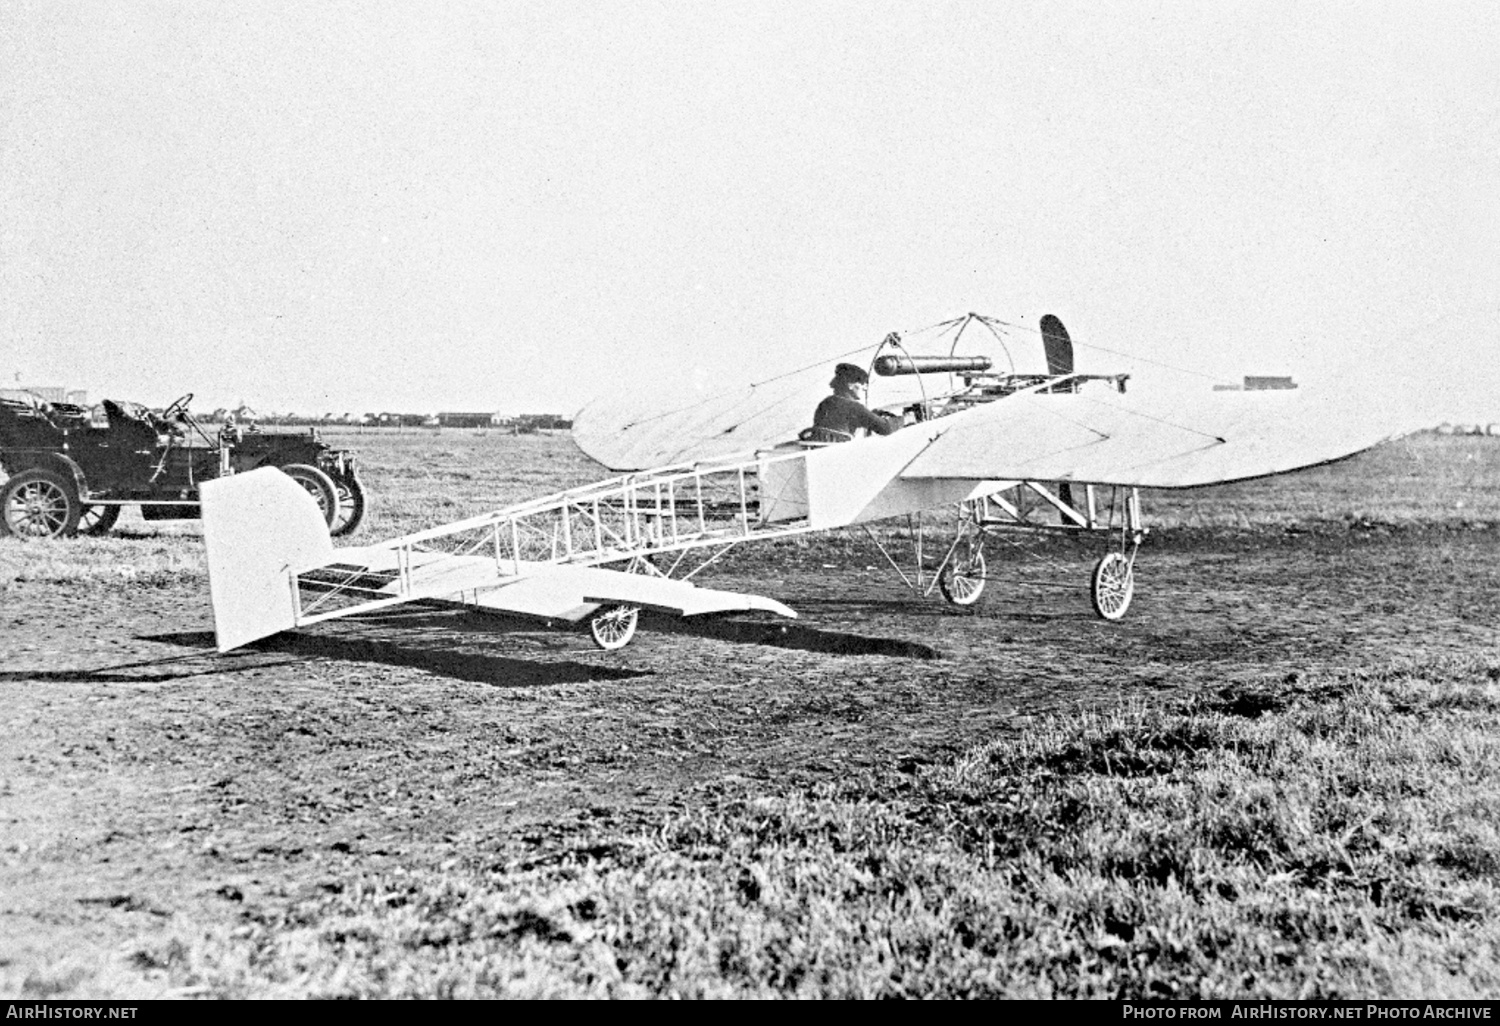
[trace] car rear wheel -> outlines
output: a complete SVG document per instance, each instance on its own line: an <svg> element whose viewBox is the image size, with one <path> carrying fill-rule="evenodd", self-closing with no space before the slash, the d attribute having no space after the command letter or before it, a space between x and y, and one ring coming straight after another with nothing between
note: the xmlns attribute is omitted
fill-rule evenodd
<svg viewBox="0 0 1500 1026"><path fill-rule="evenodd" d="M327 474L313 466L300 464L290 464L279 468L300 485L314 498L326 523L331 529L335 523L339 512L339 500L337 488Z"/></svg>
<svg viewBox="0 0 1500 1026"><path fill-rule="evenodd" d="M76 533L81 513L81 506L74 484L62 475L49 470L34 469L21 472L7 480L0 490L0 534L28 539L70 537Z"/></svg>
<svg viewBox="0 0 1500 1026"><path fill-rule="evenodd" d="M83 508L78 527L79 533L90 536L104 536L111 530L121 515L122 507L118 505L91 505Z"/></svg>
<svg viewBox="0 0 1500 1026"><path fill-rule="evenodd" d="M354 474L350 473L347 477L332 479L338 498L338 512L329 534L335 537L342 537L353 533L362 522L366 509L366 499L362 484Z"/></svg>

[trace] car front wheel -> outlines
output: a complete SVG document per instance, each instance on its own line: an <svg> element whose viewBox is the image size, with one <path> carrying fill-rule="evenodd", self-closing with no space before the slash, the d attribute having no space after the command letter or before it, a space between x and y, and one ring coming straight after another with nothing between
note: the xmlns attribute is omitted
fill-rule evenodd
<svg viewBox="0 0 1500 1026"><path fill-rule="evenodd" d="M346 478L332 478L338 497L338 512L330 532L333 537L342 537L353 533L359 526L365 516L366 508L366 500L364 488L356 475L351 472Z"/></svg>

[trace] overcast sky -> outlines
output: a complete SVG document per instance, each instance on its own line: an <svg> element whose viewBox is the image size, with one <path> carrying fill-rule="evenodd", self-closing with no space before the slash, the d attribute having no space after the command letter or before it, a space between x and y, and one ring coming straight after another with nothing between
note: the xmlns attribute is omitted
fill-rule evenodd
<svg viewBox="0 0 1500 1026"><path fill-rule="evenodd" d="M240 402L278 411L572 410L600 391L749 379L973 310L1029 325L1053 311L1080 340L1157 362L1080 350L1081 370L1147 372L1161 362L1231 379L1247 373L1346 376L1353 387L1423 396L1438 417L1500 420L1500 8L1482 3L771 3L335 3L0 0L0 381L60 384L158 405L191 390L202 407Z"/></svg>

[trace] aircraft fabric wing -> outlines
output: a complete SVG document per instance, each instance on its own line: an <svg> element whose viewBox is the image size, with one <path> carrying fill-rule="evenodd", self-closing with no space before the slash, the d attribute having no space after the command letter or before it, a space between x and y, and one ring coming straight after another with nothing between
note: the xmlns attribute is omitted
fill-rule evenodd
<svg viewBox="0 0 1500 1026"><path fill-rule="evenodd" d="M571 436L582 451L611 470L632 471L729 456L794 440L800 430L811 425L816 404L828 393L829 367L819 366L770 381L703 396L689 396L653 406L638 396L616 396L589 404L576 415Z"/></svg>
<svg viewBox="0 0 1500 1026"><path fill-rule="evenodd" d="M953 416L945 431L903 469L902 478L1015 478L1040 481L1065 481L1151 488L1185 488L1277 474L1340 459L1412 430L1415 425L1376 396L1299 388L1282 391L1214 391L1185 396L1142 396L1105 391L1070 394L1020 394Z"/></svg>
<svg viewBox="0 0 1500 1026"><path fill-rule="evenodd" d="M801 430L811 426L818 403L829 395L830 377L839 361L866 367L894 339L901 347L890 351L914 355L954 354L965 327L977 319L986 322L986 330L975 329L968 339L980 341L978 350L966 343L965 353L981 354L987 337L1005 352L1005 362L1015 369L998 324L971 314L920 329L889 335L880 343L829 355L809 365L751 384L726 381L711 389L694 388L689 380L660 382L665 394L618 393L590 403L575 415L572 431L574 442L586 454L613 471L636 471L728 457L794 442ZM946 373L940 387L931 376L925 386L914 376L875 376L865 401L871 408L895 411L915 401L928 399L932 387L955 388L954 375ZM1066 349L1066 361L1071 367L1071 343L1056 317L1044 322L1056 359L1062 360L1060 345ZM756 365L747 362L743 369L753 373Z"/></svg>

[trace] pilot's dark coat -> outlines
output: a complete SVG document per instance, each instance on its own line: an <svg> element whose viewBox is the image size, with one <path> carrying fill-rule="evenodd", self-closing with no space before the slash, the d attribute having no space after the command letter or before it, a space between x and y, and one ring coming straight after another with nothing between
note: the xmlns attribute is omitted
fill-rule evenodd
<svg viewBox="0 0 1500 1026"><path fill-rule="evenodd" d="M872 434L889 435L900 427L900 421L875 414L857 400L840 394L834 394L822 400L815 412L813 422L815 427L836 431L852 436L861 428Z"/></svg>

